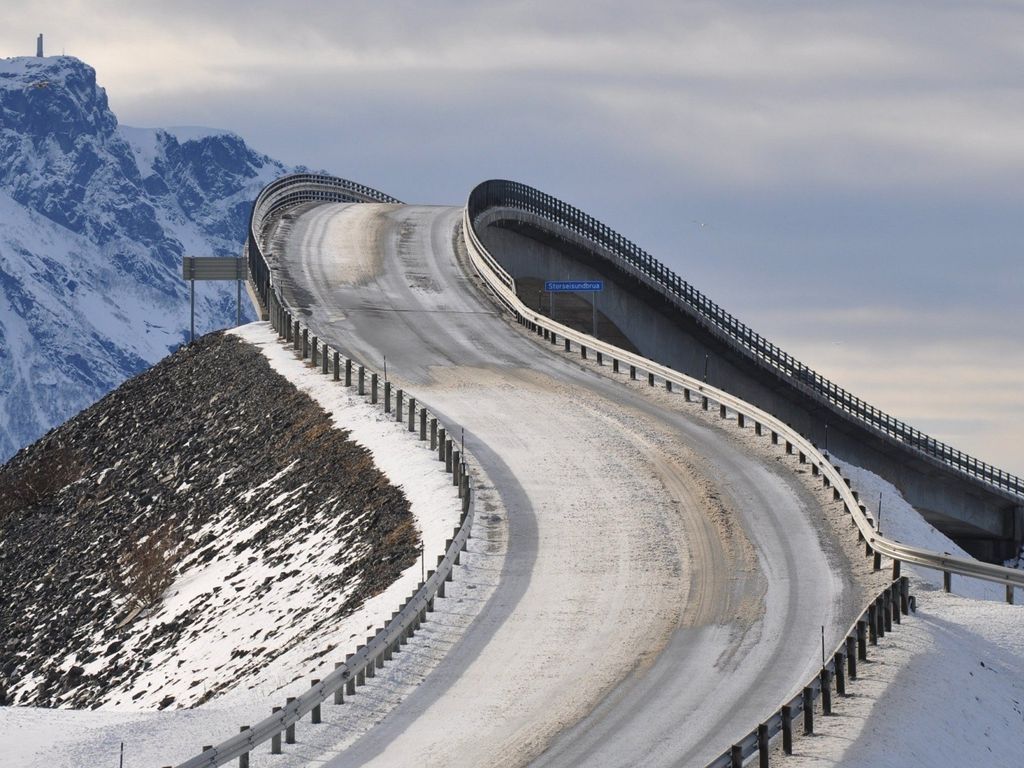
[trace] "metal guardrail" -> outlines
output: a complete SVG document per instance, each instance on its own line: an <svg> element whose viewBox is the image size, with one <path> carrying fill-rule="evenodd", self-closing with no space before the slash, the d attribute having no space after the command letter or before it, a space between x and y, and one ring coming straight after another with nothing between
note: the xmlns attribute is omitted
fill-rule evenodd
<svg viewBox="0 0 1024 768"><path fill-rule="evenodd" d="M870 553L941 571L946 574L956 573L1006 585L1008 601L1012 601L1014 587L1024 587L1024 571L934 552L888 539L875 530L874 523L841 473L810 441L780 419L733 395L653 361L563 325L527 307L516 295L512 278L486 250L474 228L469 205L463 214L463 225L468 252L476 269L492 291L512 312L520 323L555 343L559 337L563 339L567 352L575 342L585 356L588 350L609 357L616 369L622 363L646 372L651 386L658 379L670 386L679 387L688 401L691 391L699 394L705 407L711 402L718 403L723 418L728 409L737 414L741 427L748 418L753 421L757 434L768 426L775 442L782 435L789 452L796 450L804 462L810 460L814 474L820 474L824 486L833 488L834 498L843 501Z"/></svg>
<svg viewBox="0 0 1024 768"><path fill-rule="evenodd" d="M452 581L454 565L460 565L461 553L466 550L475 516L475 498L466 459L450 436L455 433L425 406L398 389L395 393L395 420L405 425L403 406L408 414L408 432L419 432L419 441L429 441L431 450L436 450L463 502L459 523L438 559L436 569L427 572L426 578L379 631L321 680L313 680L310 689L275 708L271 715L252 726L242 726L239 733L179 764L176 768L204 768L223 765L238 758L240 767L248 766L250 751L270 740L272 753L280 753L282 734L288 743L294 740L294 726L307 714L313 723L321 722L321 705L330 699L338 705L379 668L417 631L437 597L445 598L445 583ZM292 345L300 357L346 386L353 386L373 403L378 403L378 374L344 355L341 350L321 341L304 322L296 319L273 283L272 272L264 256L261 241L266 217L282 209L311 201L398 203L395 199L364 186L341 179L312 174L294 174L280 178L264 188L254 204L247 247L250 272L264 309L281 340ZM384 411L391 413L391 384L384 383Z"/></svg>
<svg viewBox="0 0 1024 768"><path fill-rule="evenodd" d="M823 715L832 714L832 687L834 681L837 695L845 695L848 682L857 679L858 661L868 661L868 645L874 645L896 626L902 623L902 616L908 615L913 604L907 577L900 577L884 588L852 624L837 647L826 657L823 652L823 667L795 696L785 702L767 718L721 754L708 763L706 768L735 768L742 765L751 756L758 753L760 766L769 766L770 741L782 733L784 754L792 754L795 717L803 715L803 734L810 735L814 729L814 703L821 698Z"/></svg>
<svg viewBox="0 0 1024 768"><path fill-rule="evenodd" d="M637 245L576 207L524 184L505 180L491 180L478 185L470 194L467 206L470 221L474 222L487 210L504 208L537 216L568 231L605 250L617 261L656 284L749 355L809 390L845 414L893 439L930 457L959 472L982 481L1004 492L1024 498L1024 480L939 441L871 405L819 374L772 343L730 314Z"/></svg>

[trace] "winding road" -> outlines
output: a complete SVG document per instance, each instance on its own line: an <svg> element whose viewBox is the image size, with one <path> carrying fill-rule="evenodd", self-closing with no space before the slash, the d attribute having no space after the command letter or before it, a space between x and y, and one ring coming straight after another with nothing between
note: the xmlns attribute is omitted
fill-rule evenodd
<svg viewBox="0 0 1024 768"><path fill-rule="evenodd" d="M844 560L825 539L819 501L790 470L764 459L672 397L568 356L519 328L497 309L468 265L460 239L462 208L332 203L293 209L273 234L268 260L284 296L327 341L378 371L386 360L389 380L420 398L449 422L464 425L466 448L492 480L507 513L508 553L495 591L454 648L415 690L377 725L327 765L628 766L703 765L773 709L819 666L820 625L831 648L862 606Z"/></svg>

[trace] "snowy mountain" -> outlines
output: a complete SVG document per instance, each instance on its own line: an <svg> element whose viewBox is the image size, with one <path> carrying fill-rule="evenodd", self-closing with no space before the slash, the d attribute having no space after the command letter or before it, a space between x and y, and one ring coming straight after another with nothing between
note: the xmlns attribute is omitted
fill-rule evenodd
<svg viewBox="0 0 1024 768"><path fill-rule="evenodd" d="M128 377L157 362L189 337L188 285L180 278L183 255L240 255L251 203L262 186L290 169L250 148L233 133L200 128L138 129L119 126L92 68L72 57L0 59L0 335L0 461L98 399ZM197 285L197 333L235 324L236 286L230 283L204 283ZM244 319L251 318L251 309L243 304Z"/></svg>

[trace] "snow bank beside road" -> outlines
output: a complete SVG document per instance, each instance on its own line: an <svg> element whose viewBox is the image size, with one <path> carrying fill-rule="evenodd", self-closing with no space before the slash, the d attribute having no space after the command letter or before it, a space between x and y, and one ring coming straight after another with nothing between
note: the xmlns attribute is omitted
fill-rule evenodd
<svg viewBox="0 0 1024 768"><path fill-rule="evenodd" d="M942 572L906 564L917 600L917 611L869 652L869 662L860 664L858 681L850 684L851 696L834 699L834 716L818 720L815 737L795 739L793 757L784 764L798 768L825 766L847 767L924 765L951 766L981 765L1008 768L1022 764L1024 750L1024 607L1005 604L1003 586L954 575L952 595L942 592ZM901 542L969 558L962 549L923 519L894 486L867 470L839 462L871 513L877 515L880 494L882 501L881 528L883 534Z"/></svg>
<svg viewBox="0 0 1024 768"><path fill-rule="evenodd" d="M278 343L276 334L266 322L256 322L229 331L260 349L273 369L314 400L330 415L336 428L348 430L350 439L368 448L373 454L375 464L393 484L405 492L418 525L426 556L435 558L444 551L445 542L459 522L461 508L455 488L432 452L419 443L378 408L369 406L367 402L316 369L297 361L291 349ZM421 573L420 563L405 571L396 583L360 612L359 622L379 627L389 618L402 600L417 587Z"/></svg>
<svg viewBox="0 0 1024 768"><path fill-rule="evenodd" d="M905 500L897 488L872 472L841 461L840 465L845 476L849 477L853 488L857 490L869 513L875 517L883 535L900 543L923 547L933 551L968 558L973 557L944 534L926 521L916 509ZM976 599L1005 601L1005 590L1002 585L954 574L952 581L953 593ZM908 565L908 569L930 586L942 588L942 572L918 566ZM879 502L881 498L881 513L879 517Z"/></svg>

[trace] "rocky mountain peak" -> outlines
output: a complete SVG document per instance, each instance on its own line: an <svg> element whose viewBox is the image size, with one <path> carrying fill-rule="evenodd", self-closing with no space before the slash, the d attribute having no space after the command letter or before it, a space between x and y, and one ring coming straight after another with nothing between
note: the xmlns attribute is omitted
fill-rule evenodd
<svg viewBox="0 0 1024 768"><path fill-rule="evenodd" d="M125 379L156 362L189 338L188 288L180 275L182 256L240 255L252 202L263 186L291 169L247 146L242 138L226 131L192 128L130 128L119 125L93 67L71 56L0 58L0 306L10 310L0 312L0 461L91 403ZM197 290L197 328L201 333L235 323L235 285L209 282Z"/></svg>

